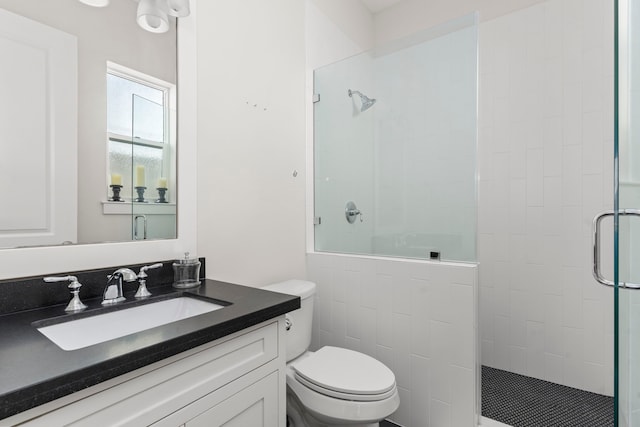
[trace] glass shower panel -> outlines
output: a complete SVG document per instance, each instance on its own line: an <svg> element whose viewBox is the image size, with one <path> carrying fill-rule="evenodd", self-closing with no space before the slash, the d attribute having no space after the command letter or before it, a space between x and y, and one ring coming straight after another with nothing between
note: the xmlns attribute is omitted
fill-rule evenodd
<svg viewBox="0 0 640 427"><path fill-rule="evenodd" d="M320 101L314 104L315 215L321 219L315 230L315 248L319 251L357 253L371 253L371 237L373 232L374 186L374 113L377 105L364 112L360 112L360 99L348 96L348 89L358 90L373 97L373 55L368 52L314 71L314 92L320 95ZM346 203L352 200L363 214L352 224L348 222L345 215Z"/></svg>
<svg viewBox="0 0 640 427"><path fill-rule="evenodd" d="M437 257L445 260L476 261L476 160L477 126L477 26L475 15L469 15L395 43L314 70L314 90L319 99L314 105L315 205L315 250L319 251L417 258Z"/></svg>
<svg viewBox="0 0 640 427"><path fill-rule="evenodd" d="M640 113L640 0L619 0L618 5L618 111L619 193L619 209L640 209L640 122L638 118ZM640 290L619 288L618 292L617 305L617 328L616 332L618 341L617 368L618 387L616 398L619 426L640 426ZM634 216L620 216L619 223L618 254L617 265L619 282L640 284L640 264L636 261L640 253L640 218Z"/></svg>
<svg viewBox="0 0 640 427"><path fill-rule="evenodd" d="M133 110L131 173L131 180L133 184L132 201L132 240L141 240L176 237L176 216L173 209L165 209L170 197L166 192L168 174L166 157L170 155L165 122L165 109L163 105L137 95L133 95ZM164 188L165 192L160 195L160 188Z"/></svg>

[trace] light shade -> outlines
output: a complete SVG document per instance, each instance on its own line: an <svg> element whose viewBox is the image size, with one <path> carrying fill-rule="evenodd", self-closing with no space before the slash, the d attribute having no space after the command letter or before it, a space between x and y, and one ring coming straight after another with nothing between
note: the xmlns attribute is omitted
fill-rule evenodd
<svg viewBox="0 0 640 427"><path fill-rule="evenodd" d="M190 13L190 5L189 0L166 0L167 5L169 14L176 17L187 17Z"/></svg>
<svg viewBox="0 0 640 427"><path fill-rule="evenodd" d="M79 0L80 2L91 6L98 7L105 7L109 5L109 0Z"/></svg>
<svg viewBox="0 0 640 427"><path fill-rule="evenodd" d="M137 21L139 26L148 31L156 33L163 33L169 30L169 25L168 16L166 10L166 3L161 0L140 0L137 9Z"/></svg>

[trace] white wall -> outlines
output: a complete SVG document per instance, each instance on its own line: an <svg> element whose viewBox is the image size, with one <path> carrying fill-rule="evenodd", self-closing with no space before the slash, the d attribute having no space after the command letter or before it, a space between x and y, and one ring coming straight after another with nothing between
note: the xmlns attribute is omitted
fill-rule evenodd
<svg viewBox="0 0 640 427"><path fill-rule="evenodd" d="M305 43L305 2L294 0L279 0L266 2L262 0L199 2L198 21L198 76L198 255L207 257L207 277L250 285L259 285L305 275Z"/></svg>
<svg viewBox="0 0 640 427"><path fill-rule="evenodd" d="M324 16L327 21L338 32L332 31L335 35L340 34L348 40L346 43L347 50L357 45L358 49L348 54L351 55L373 48L375 44L375 36L374 17L364 5L361 0L342 0L339 2L328 0L307 0L307 8L311 8L313 16L317 17ZM325 47L330 51L335 52L336 47L340 50L345 51L345 47L340 48L331 43ZM307 21L308 25L314 26L320 24L318 22ZM329 62L325 62L317 66L325 65ZM317 54L314 53L313 57L317 59ZM314 34L308 32L307 36ZM332 62L338 59L332 59Z"/></svg>
<svg viewBox="0 0 640 427"><path fill-rule="evenodd" d="M477 311L477 266L471 265L324 254L307 254L308 278L319 285L315 303L312 347L316 349L326 345L338 346L369 354L386 364L394 372L400 395L400 407L389 419L402 426L441 427L474 427L477 395L476 378L478 370L476 357Z"/></svg>
<svg viewBox="0 0 640 427"><path fill-rule="evenodd" d="M508 13L545 1L545 0L409 0L403 0L391 7L374 15L375 29L375 42L377 46L415 33L426 28L429 28L479 10L481 21L489 20Z"/></svg>
<svg viewBox="0 0 640 427"><path fill-rule="evenodd" d="M479 152L480 190L479 223L480 299L483 364L598 393L613 394L613 312L612 291L596 283L591 274L590 233L591 221L595 214L612 206L613 94L613 15L611 2L603 0L554 0L483 23L480 35L480 129Z"/></svg>

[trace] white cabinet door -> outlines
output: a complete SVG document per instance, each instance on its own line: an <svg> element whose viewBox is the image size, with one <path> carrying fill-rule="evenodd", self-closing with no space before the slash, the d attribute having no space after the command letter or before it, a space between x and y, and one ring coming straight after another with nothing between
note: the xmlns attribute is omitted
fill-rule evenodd
<svg viewBox="0 0 640 427"><path fill-rule="evenodd" d="M3 200L0 212L0 247L26 246L60 244L66 241L75 243L77 238L77 40L74 36L4 10L0 8L0 56L5 61L0 70L0 180L3 184Z"/></svg>
<svg viewBox="0 0 640 427"><path fill-rule="evenodd" d="M230 397L186 423L186 427L261 427L278 427L278 373L274 372Z"/></svg>

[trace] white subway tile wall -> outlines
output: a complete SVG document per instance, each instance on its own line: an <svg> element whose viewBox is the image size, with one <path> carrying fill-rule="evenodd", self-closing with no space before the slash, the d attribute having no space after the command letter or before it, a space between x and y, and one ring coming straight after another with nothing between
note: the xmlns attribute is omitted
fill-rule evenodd
<svg viewBox="0 0 640 427"><path fill-rule="evenodd" d="M477 335L477 266L473 264L460 264L311 253L307 255L307 278L319 285L315 303L312 350L329 344L344 347L371 355L389 366L395 373L401 400L400 408L389 419L402 426L441 427L470 427L476 425L475 410L478 396L476 379L478 374Z"/></svg>
<svg viewBox="0 0 640 427"><path fill-rule="evenodd" d="M591 275L590 228L594 214L613 207L613 2L606 0L553 0L480 24L479 192L479 262L481 354L484 365L598 393L613 395L613 303L611 290L597 284Z"/></svg>

